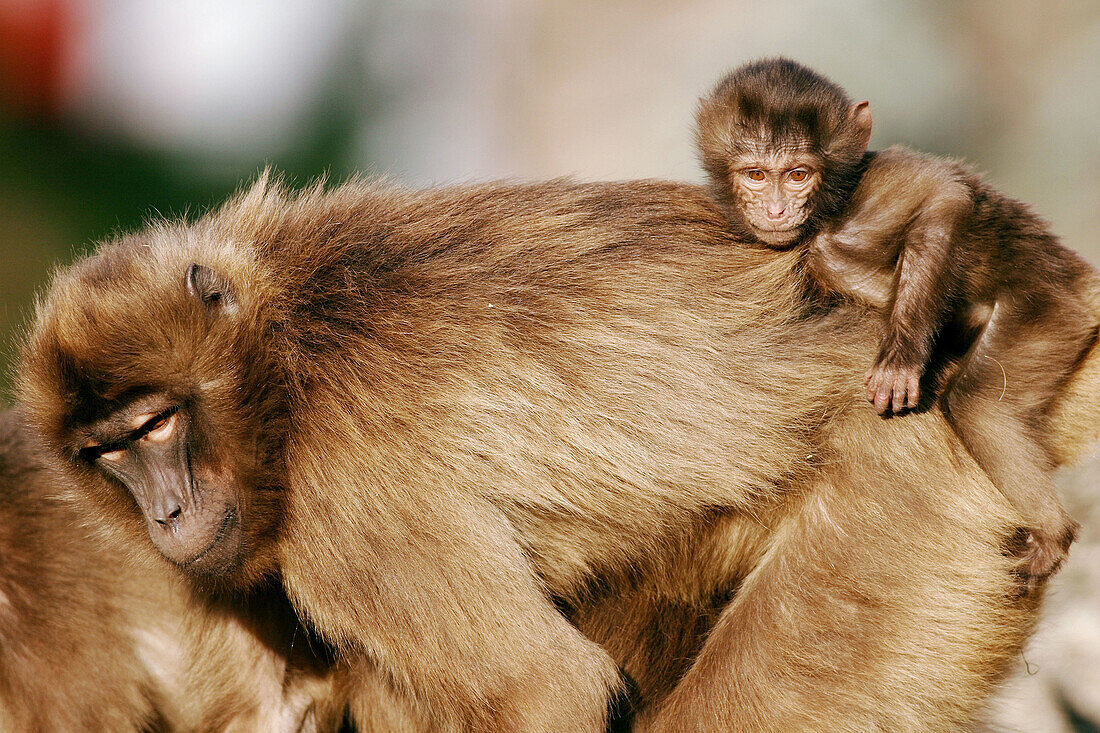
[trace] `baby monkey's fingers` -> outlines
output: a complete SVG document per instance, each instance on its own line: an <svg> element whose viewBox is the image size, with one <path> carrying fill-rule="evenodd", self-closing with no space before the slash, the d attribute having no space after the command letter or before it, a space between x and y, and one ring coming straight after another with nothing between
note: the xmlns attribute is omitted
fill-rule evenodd
<svg viewBox="0 0 1100 733"><path fill-rule="evenodd" d="M877 385L872 401L878 414L886 414L891 408L893 400L893 380L889 374L879 374L871 381Z"/></svg>
<svg viewBox="0 0 1100 733"><path fill-rule="evenodd" d="M891 406L893 413L897 414L907 406L907 393L908 377L904 372L898 371L894 376L892 395L892 402Z"/></svg>
<svg viewBox="0 0 1100 733"><path fill-rule="evenodd" d="M909 373L906 379L907 399L905 406L909 409L913 409L917 407L919 400L920 373Z"/></svg>
<svg viewBox="0 0 1100 733"><path fill-rule="evenodd" d="M873 369L868 374L866 386L867 387L866 396L869 401L874 404L876 410L881 414L886 407L880 408L880 404L884 404L884 402L887 398L883 390L883 383L881 371Z"/></svg>
<svg viewBox="0 0 1100 733"><path fill-rule="evenodd" d="M866 374L867 394L868 400L873 403L877 412L882 415L890 411L896 414L906 409L916 408L919 398L920 369L900 366L885 363L878 363Z"/></svg>

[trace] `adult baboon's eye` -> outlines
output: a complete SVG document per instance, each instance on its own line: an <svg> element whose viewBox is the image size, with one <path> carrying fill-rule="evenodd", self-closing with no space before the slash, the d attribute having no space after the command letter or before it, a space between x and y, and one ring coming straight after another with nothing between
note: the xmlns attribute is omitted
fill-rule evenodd
<svg viewBox="0 0 1100 733"><path fill-rule="evenodd" d="M764 171L757 169L753 169L746 172L746 176L751 180L759 182L765 180L765 175Z"/></svg>
<svg viewBox="0 0 1100 733"><path fill-rule="evenodd" d="M177 417L175 412L165 412L154 416L144 423L140 429L143 434L141 440L156 442L162 442L170 438L175 428Z"/></svg>
<svg viewBox="0 0 1100 733"><path fill-rule="evenodd" d="M122 459L126 449L122 447L92 444L86 446L80 450L80 456L90 463L94 463L101 459L111 462L116 462Z"/></svg>
<svg viewBox="0 0 1100 733"><path fill-rule="evenodd" d="M790 179L795 182L802 182L806 180L808 176L808 172L802 169L798 169L790 172Z"/></svg>

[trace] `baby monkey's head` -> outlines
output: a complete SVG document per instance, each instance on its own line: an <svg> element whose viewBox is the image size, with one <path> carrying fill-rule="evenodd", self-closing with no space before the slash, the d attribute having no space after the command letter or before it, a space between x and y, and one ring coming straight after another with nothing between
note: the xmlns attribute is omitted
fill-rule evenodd
<svg viewBox="0 0 1100 733"><path fill-rule="evenodd" d="M754 62L740 67L722 79L711 94L701 100L697 117L696 141L715 196L724 207L738 235L776 247L795 245L818 230L824 222L840 213L857 185L871 131L871 116L867 102L854 103L840 87L815 72L786 58Z"/></svg>

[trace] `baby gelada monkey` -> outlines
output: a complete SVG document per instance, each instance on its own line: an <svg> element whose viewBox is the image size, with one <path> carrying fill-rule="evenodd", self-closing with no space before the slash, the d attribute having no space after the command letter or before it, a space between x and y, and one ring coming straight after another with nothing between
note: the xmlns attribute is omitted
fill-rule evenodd
<svg viewBox="0 0 1100 733"><path fill-rule="evenodd" d="M866 375L867 396L880 413L902 413L931 403L920 399L922 379L946 332L963 334L962 357L940 392L940 405L968 450L1026 520L1019 542L1020 570L1030 589L1060 566L1079 529L1061 505L1052 477L1053 461L1039 437L1053 398L1097 338L1098 324L1075 283L1090 272L1090 265L1058 242L1043 222L1023 204L1000 193L960 163L897 147L867 152L872 123L868 102L854 103L840 87L810 69L784 58L749 63L728 74L699 105L696 138L712 191L727 213L733 230L743 240L776 248L805 247L809 271L825 294L862 301L884 313L885 329L876 362Z"/></svg>

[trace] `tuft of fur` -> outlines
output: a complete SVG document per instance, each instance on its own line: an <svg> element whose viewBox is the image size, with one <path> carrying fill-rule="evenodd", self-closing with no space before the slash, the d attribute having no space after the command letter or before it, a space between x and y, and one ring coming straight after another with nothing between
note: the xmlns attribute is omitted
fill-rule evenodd
<svg viewBox="0 0 1100 733"><path fill-rule="evenodd" d="M1090 347L1081 358L1076 368L1068 377L1063 390L1055 398L1050 408L1048 445L1056 465L1074 465L1090 453L1100 439L1100 401L1095 396L1095 385L1100 382L1100 323L1092 334ZM1100 274L1093 273L1082 286L1090 306L1089 312L1100 320Z"/></svg>
<svg viewBox="0 0 1100 733"><path fill-rule="evenodd" d="M55 279L23 354L19 388L35 423L57 455L72 461L85 425L145 391L166 392L195 409L209 450L241 477L246 556L223 583L244 588L278 574L302 616L333 646L364 709L371 707L353 675L375 664L403 697L399 711L465 730L603 730L609 698L621 687L617 662L627 662L654 700L674 689L645 722L655 730L784 728L792 709L819 726L949 729L975 710L1030 629L1034 601L1015 598L1000 547L1012 514L934 413L924 434L912 422L871 420L859 399L861 365L874 353L874 327L857 306L822 313L809 309L800 255L735 246L722 211L697 187L658 182L501 184L417 190L360 180L293 193L265 176L252 188L194 223L164 223L109 243ZM705 642L689 632L677 648L699 658L676 686L677 665L662 665L653 678L613 640L604 649L579 633L558 608L579 614L632 587L644 595L624 613L659 635L664 611L643 605L646 598L678 597L717 618ZM185 273L192 262L215 270L235 291L232 317L213 316L186 295ZM74 463L73 477L114 522L141 528L132 499L92 469ZM714 535L725 521L759 523L740 539ZM697 586L681 591L685 567Z"/></svg>

